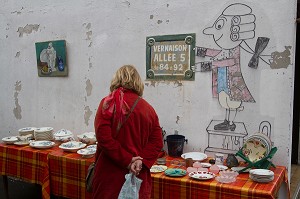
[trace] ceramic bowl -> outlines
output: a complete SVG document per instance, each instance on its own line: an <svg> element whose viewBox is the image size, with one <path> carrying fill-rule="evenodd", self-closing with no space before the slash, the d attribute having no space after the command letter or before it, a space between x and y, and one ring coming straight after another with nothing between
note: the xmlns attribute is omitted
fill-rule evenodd
<svg viewBox="0 0 300 199"><path fill-rule="evenodd" d="M64 151L71 152L77 152L77 150L81 149L87 146L85 145L87 144L80 142L74 141L70 141L68 142L63 143L58 147L60 148L64 150Z"/></svg>
<svg viewBox="0 0 300 199"><path fill-rule="evenodd" d="M33 136L34 136L34 132L36 128L37 127L25 127L18 130L20 136L25 136L31 134Z"/></svg>

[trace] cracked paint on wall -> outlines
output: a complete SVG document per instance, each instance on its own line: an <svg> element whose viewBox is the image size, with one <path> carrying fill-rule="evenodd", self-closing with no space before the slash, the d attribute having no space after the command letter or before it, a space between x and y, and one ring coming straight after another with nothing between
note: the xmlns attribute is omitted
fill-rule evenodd
<svg viewBox="0 0 300 199"><path fill-rule="evenodd" d="M14 101L15 99L15 109L14 107L13 111L15 118L19 120L22 119L22 115L21 114L22 110L20 105L19 104L18 96L22 88L21 81L17 81L15 84Z"/></svg>
<svg viewBox="0 0 300 199"><path fill-rule="evenodd" d="M38 24L28 24L24 27L19 27L17 32L19 32L19 37L23 37L23 34L26 33L27 35L32 33L32 31L38 31L40 25Z"/></svg>
<svg viewBox="0 0 300 199"><path fill-rule="evenodd" d="M273 59L269 61L271 61L270 66L273 69L286 68L291 64L291 60L290 55L291 55L290 51L292 47L290 46L285 46L285 50L282 52L274 51L276 52L271 53L271 58Z"/></svg>
<svg viewBox="0 0 300 199"><path fill-rule="evenodd" d="M89 120L93 112L90 110L89 106L85 106L84 111L85 109L84 120L84 121L87 127L89 124Z"/></svg>
<svg viewBox="0 0 300 199"><path fill-rule="evenodd" d="M176 124L178 124L180 117L178 115L176 118Z"/></svg>
<svg viewBox="0 0 300 199"><path fill-rule="evenodd" d="M93 86L92 85L90 80L88 79L86 82L86 87L85 89L88 97L89 96L91 95Z"/></svg>

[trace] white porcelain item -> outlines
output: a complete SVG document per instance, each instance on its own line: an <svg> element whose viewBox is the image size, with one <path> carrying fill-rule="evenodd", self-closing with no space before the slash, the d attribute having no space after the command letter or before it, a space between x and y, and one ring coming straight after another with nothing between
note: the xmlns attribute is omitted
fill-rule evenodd
<svg viewBox="0 0 300 199"><path fill-rule="evenodd" d="M16 136L10 136L2 138L2 141L7 144L13 144L18 141L19 141L18 137Z"/></svg>
<svg viewBox="0 0 300 199"><path fill-rule="evenodd" d="M93 149L89 149L85 148L84 149L80 149L76 152L79 154L83 156L84 157L88 158L93 156L96 152L97 151Z"/></svg>
<svg viewBox="0 0 300 199"><path fill-rule="evenodd" d="M25 127L18 130L20 136L25 136L29 134L32 134L30 135L34 136L34 132L36 128L37 127Z"/></svg>
<svg viewBox="0 0 300 199"><path fill-rule="evenodd" d="M70 142L63 143L58 147L62 149L65 151L71 152L75 152L80 149L85 147L86 145L85 143L74 141L68 141Z"/></svg>
<svg viewBox="0 0 300 199"><path fill-rule="evenodd" d="M185 153L180 156L184 159L188 158L192 158L194 162L195 161L201 161L207 158L207 155L203 153L199 152L187 152L189 153Z"/></svg>
<svg viewBox="0 0 300 199"><path fill-rule="evenodd" d="M216 175L211 172L203 171L196 171L198 172L193 172L189 173L189 176L192 178L199 180L206 180L213 179L215 176Z"/></svg>
<svg viewBox="0 0 300 199"><path fill-rule="evenodd" d="M153 173L165 172L163 171L167 170L168 167L164 165L154 165L150 168L150 172Z"/></svg>
<svg viewBox="0 0 300 199"><path fill-rule="evenodd" d="M74 134L70 131L65 129L60 129L60 130L54 133L55 138L56 137L60 137L71 136Z"/></svg>
<svg viewBox="0 0 300 199"><path fill-rule="evenodd" d="M34 147L32 148L44 149L53 147L55 144L54 142L46 140L42 140L40 141L36 141L30 142L29 146Z"/></svg>

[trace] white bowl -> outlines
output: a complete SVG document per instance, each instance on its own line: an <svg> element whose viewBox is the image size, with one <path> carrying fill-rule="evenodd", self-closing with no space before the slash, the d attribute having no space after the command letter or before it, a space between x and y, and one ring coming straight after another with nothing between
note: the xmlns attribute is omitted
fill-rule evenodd
<svg viewBox="0 0 300 199"><path fill-rule="evenodd" d="M6 137L2 138L2 141L7 144L13 144L18 141L19 141L18 137L16 136L8 136L10 137Z"/></svg>
<svg viewBox="0 0 300 199"><path fill-rule="evenodd" d="M185 153L180 156L184 159L188 158L192 158L194 162L195 161L201 161L207 158L207 155L203 153L199 152L188 152L190 153Z"/></svg>
<svg viewBox="0 0 300 199"><path fill-rule="evenodd" d="M85 147L86 145L85 143L74 141L71 141L63 143L58 147L64 150L65 151L71 152L75 152L80 149Z"/></svg>

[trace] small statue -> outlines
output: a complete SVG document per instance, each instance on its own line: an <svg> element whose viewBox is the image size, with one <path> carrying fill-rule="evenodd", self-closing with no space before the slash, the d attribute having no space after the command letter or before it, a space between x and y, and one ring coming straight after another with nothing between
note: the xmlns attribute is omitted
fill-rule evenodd
<svg viewBox="0 0 300 199"><path fill-rule="evenodd" d="M237 159L234 154L228 154L226 161L226 166L230 168L233 167L235 167L239 165L239 163Z"/></svg>

